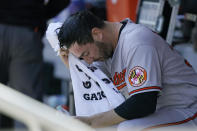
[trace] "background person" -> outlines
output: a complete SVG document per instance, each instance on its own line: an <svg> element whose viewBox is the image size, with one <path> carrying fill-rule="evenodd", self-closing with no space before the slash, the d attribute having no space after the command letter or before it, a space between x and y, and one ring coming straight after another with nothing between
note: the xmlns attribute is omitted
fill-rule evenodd
<svg viewBox="0 0 197 131"><path fill-rule="evenodd" d="M43 83L42 72L43 68L42 67L43 62L42 53L43 46L42 41L42 37L45 31L46 25L47 20L55 16L56 15L69 4L69 0L49 0L47 3L43 0L19 0L15 1L11 0L2 0L0 3L0 64L0 82L13 88L21 92L38 100L42 101L43 89L42 81ZM4 117L0 117L0 127L8 127L12 126L12 122L8 119Z"/></svg>

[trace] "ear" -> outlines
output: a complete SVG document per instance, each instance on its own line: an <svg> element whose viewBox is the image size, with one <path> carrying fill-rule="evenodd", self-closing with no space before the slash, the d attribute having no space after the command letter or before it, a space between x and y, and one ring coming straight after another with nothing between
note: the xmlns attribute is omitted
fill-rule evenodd
<svg viewBox="0 0 197 131"><path fill-rule="evenodd" d="M96 27L95 26L92 30L92 36L94 41L102 41L103 35L101 29L100 29Z"/></svg>

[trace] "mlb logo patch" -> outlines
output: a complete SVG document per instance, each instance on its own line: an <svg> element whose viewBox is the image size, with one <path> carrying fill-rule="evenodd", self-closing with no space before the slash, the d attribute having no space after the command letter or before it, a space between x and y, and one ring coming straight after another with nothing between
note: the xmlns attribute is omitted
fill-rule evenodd
<svg viewBox="0 0 197 131"><path fill-rule="evenodd" d="M145 69L139 66L136 66L130 70L128 78L130 85L136 87L143 85L147 79L147 73Z"/></svg>

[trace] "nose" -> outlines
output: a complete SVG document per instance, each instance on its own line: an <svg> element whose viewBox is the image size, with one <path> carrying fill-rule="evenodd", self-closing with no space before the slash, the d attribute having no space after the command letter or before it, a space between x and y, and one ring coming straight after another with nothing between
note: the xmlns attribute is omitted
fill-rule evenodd
<svg viewBox="0 0 197 131"><path fill-rule="evenodd" d="M85 57L83 58L88 64L92 64L94 60L92 57Z"/></svg>

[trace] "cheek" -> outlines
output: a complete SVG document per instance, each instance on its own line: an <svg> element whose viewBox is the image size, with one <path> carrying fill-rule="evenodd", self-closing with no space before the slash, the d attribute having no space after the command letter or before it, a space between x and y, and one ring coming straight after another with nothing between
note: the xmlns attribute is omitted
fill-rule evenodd
<svg viewBox="0 0 197 131"><path fill-rule="evenodd" d="M70 53L77 57L79 57L79 53L81 53L75 50L69 50Z"/></svg>
<svg viewBox="0 0 197 131"><path fill-rule="evenodd" d="M89 56L92 57L96 57L98 55L98 51L97 47L93 46L92 46L90 47L89 48Z"/></svg>
<svg viewBox="0 0 197 131"><path fill-rule="evenodd" d="M95 51L95 54L98 58L99 57L102 55L102 51L97 47Z"/></svg>

